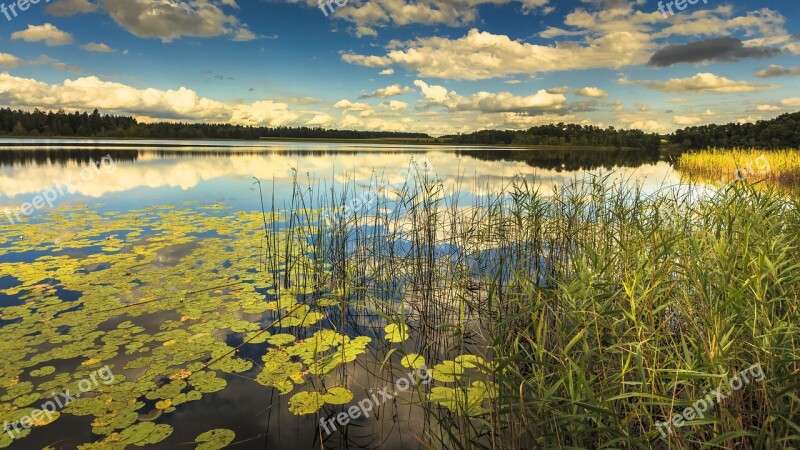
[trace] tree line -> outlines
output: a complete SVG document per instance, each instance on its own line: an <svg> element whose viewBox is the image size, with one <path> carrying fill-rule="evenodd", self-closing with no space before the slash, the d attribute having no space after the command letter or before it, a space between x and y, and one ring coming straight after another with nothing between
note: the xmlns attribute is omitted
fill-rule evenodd
<svg viewBox="0 0 800 450"><path fill-rule="evenodd" d="M710 147L726 148L743 147L754 147L770 149L785 148L800 148L800 112L784 114L772 120L761 120L754 123L736 123L688 127L667 135L654 134L635 129L602 128L597 126L559 123L532 127L526 130L483 130L467 134L443 136L439 140L444 143L490 145L525 145L605 147L654 150L664 143L677 150L703 149ZM67 113L62 110L55 112L13 110L9 108L0 108L0 135L26 137L78 137L166 139L244 139L253 140L264 138L374 139L387 138L430 139L430 135L423 133L342 130L335 130L316 127L268 127L219 124L172 122L140 123L130 116L101 115L96 109L90 114L86 112Z"/></svg>
<svg viewBox="0 0 800 450"><path fill-rule="evenodd" d="M173 139L243 139L254 140L262 138L313 138L346 139L405 138L430 138L428 134L418 133L346 130L335 130L313 127L260 127L224 124L189 123L175 122L139 123L135 118L126 116L102 115L96 109L90 114L86 112L67 113L61 110L54 112L13 110L9 108L1 108L0 113L0 135L26 137L46 137L50 136L67 137L134 138Z"/></svg>
<svg viewBox="0 0 800 450"><path fill-rule="evenodd" d="M605 128L589 125L567 124L559 123L532 127L526 130L517 131L505 130L484 130L468 134L445 136L441 138L457 144L506 145L536 145L559 146L583 146L625 148L633 148L649 150L658 149L661 139L659 135L646 133L640 130L624 130L611 127Z"/></svg>
<svg viewBox="0 0 800 450"><path fill-rule="evenodd" d="M800 148L800 112L784 114L771 120L761 120L754 123L731 123L724 125L707 125L690 127L679 130L665 138L669 143L682 149L704 149L709 147L726 148L758 148L769 149Z"/></svg>

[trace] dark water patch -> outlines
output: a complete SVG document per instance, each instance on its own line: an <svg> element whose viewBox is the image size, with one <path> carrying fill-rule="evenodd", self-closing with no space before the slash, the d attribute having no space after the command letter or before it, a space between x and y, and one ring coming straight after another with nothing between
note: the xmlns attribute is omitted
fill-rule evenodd
<svg viewBox="0 0 800 450"><path fill-rule="evenodd" d="M30 251L18 252L5 252L2 254L0 254L0 263L9 263L22 262L29 263L34 261L39 258L46 256L53 255L53 253L51 252L35 250L28 250Z"/></svg>
<svg viewBox="0 0 800 450"><path fill-rule="evenodd" d="M20 285L19 280L12 276L4 276L0 278L0 307L21 306L25 302L18 296L11 296L4 293L4 290L7 289L13 288Z"/></svg>
<svg viewBox="0 0 800 450"><path fill-rule="evenodd" d="M152 264L157 267L175 267L180 263L182 259L191 254L191 252L200 247L200 243L196 241L183 244L178 244L167 247L157 252Z"/></svg>
<svg viewBox="0 0 800 450"><path fill-rule="evenodd" d="M59 312L54 315L55 320L56 319L67 313L76 312L81 310L85 307L84 306L83 304L79 304L73 307ZM65 333L67 332L63 333L61 334L67 334Z"/></svg>

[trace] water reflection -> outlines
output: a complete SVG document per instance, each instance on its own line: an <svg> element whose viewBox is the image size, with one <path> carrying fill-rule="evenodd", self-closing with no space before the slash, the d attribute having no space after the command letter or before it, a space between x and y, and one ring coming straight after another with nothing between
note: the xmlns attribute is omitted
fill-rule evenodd
<svg viewBox="0 0 800 450"><path fill-rule="evenodd" d="M123 193L139 188L175 188L188 191L214 180L247 187L254 177L270 181L281 187L292 181L296 171L301 178L312 179L328 188L334 181L339 184L351 182L363 184L374 178L390 178L412 161L428 160L438 178L452 183L450 191L460 190L480 194L519 175L544 186L559 185L587 173L598 174L614 172L614 180L634 178L653 188L667 184L676 184L680 180L670 164L657 155L633 151L582 151L479 149L433 146L410 149L394 146L370 146L360 149L356 146L324 144L304 150L295 145L274 145L261 150L232 147L224 151L198 148L184 150L168 149L52 148L21 148L0 150L0 203L15 205L30 200L24 196L34 195L65 179L73 179L70 194L97 199L113 193ZM116 171L87 180L80 178L81 169L110 154L116 165Z"/></svg>

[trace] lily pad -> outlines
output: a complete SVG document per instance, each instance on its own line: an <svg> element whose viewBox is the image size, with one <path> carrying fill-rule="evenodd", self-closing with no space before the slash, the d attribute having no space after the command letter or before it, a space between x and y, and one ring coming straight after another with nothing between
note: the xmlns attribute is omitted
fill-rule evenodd
<svg viewBox="0 0 800 450"><path fill-rule="evenodd" d="M405 341L409 338L408 331L408 326L405 324L390 324L385 327L386 338L389 342L396 343L401 343Z"/></svg>
<svg viewBox="0 0 800 450"><path fill-rule="evenodd" d="M195 450L218 450L226 447L235 439L235 432L228 429L215 429L203 433L196 437L195 442L198 443Z"/></svg>

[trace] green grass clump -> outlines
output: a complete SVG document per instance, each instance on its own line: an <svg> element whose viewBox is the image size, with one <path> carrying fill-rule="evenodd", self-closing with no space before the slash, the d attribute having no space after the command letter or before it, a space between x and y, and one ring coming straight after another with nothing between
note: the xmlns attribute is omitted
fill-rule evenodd
<svg viewBox="0 0 800 450"><path fill-rule="evenodd" d="M747 150L743 149L728 150L718 149L707 150L683 154L678 161L678 169L685 175L699 180L710 181L722 184L730 184L742 179L750 181L763 180L780 186L796 188L800 186L800 151L794 150L771 151L754 149Z"/></svg>

